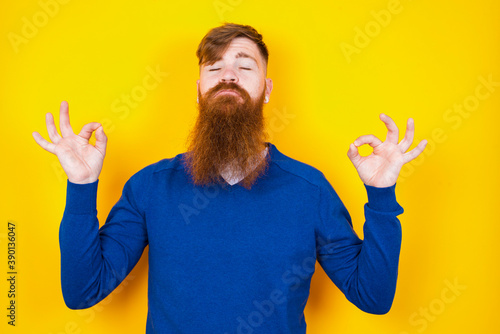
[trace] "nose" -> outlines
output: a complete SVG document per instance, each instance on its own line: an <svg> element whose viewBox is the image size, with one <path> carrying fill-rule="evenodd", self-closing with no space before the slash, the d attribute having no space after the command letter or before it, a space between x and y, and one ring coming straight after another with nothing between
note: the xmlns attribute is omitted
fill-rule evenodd
<svg viewBox="0 0 500 334"><path fill-rule="evenodd" d="M234 82L234 83L238 82L238 79L235 73L232 69L228 68L226 68L222 74L220 81L225 83L230 82Z"/></svg>

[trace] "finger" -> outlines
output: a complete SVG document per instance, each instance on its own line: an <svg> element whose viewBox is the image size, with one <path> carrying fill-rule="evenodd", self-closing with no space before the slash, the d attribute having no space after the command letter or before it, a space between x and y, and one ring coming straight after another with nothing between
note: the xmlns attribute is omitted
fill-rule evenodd
<svg viewBox="0 0 500 334"><path fill-rule="evenodd" d="M60 130L63 137L69 136L73 134L74 134L73 130L70 124L69 115L69 107L67 102L63 101L60 106Z"/></svg>
<svg viewBox="0 0 500 334"><path fill-rule="evenodd" d="M104 156L106 152L107 138L106 134L105 134L102 126L100 126L96 131L96 141L95 146L103 155Z"/></svg>
<svg viewBox="0 0 500 334"><path fill-rule="evenodd" d="M55 152L55 145L51 143L46 140L37 132L33 132L32 135L35 140L37 144L47 151L54 154Z"/></svg>
<svg viewBox="0 0 500 334"><path fill-rule="evenodd" d="M360 160L361 158L358 149L355 145L356 144L350 144L347 154L352 163L356 166Z"/></svg>
<svg viewBox="0 0 500 334"><path fill-rule="evenodd" d="M407 151L410 147L413 141L414 133L414 123L413 119L409 118L407 124L405 135L405 136L399 145L401 150L403 153Z"/></svg>
<svg viewBox="0 0 500 334"><path fill-rule="evenodd" d="M61 137L57 131L54 121L53 115L51 113L47 113L46 116L46 124L47 130L49 137L53 143L57 144L57 143L61 138Z"/></svg>
<svg viewBox="0 0 500 334"><path fill-rule="evenodd" d="M100 123L94 122L90 122L92 123L85 124L82 128L79 134L78 133L79 136L85 138L83 139L89 140L92 135L93 132L98 129L101 125Z"/></svg>
<svg viewBox="0 0 500 334"><path fill-rule="evenodd" d="M354 145L357 147L359 147L365 144L367 144L374 148L379 145L382 144L382 141L375 136L373 135L364 135L359 137L354 141Z"/></svg>
<svg viewBox="0 0 500 334"><path fill-rule="evenodd" d="M423 151L425 148L427 144L427 140L422 140L415 148L403 155L404 161L404 163L406 163L414 159L420 155Z"/></svg>
<svg viewBox="0 0 500 334"><path fill-rule="evenodd" d="M394 121L388 116L384 114L380 114L380 118L385 124L388 130L387 137L386 135L386 140L392 143L397 144L398 144L399 138L399 130Z"/></svg>

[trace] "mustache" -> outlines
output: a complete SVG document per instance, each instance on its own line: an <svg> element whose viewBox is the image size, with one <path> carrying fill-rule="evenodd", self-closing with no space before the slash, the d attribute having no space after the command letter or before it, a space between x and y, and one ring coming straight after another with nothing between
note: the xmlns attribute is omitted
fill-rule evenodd
<svg viewBox="0 0 500 334"><path fill-rule="evenodd" d="M206 96L208 98L210 98L222 90L230 90L234 91L238 93L246 100L250 97L249 96L248 92L237 84L233 82L226 83L222 82L218 83L218 84L207 91Z"/></svg>

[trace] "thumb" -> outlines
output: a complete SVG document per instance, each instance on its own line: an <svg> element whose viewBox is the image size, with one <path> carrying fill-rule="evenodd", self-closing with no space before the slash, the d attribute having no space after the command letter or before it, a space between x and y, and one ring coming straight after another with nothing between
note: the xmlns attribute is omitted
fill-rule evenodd
<svg viewBox="0 0 500 334"><path fill-rule="evenodd" d="M360 154L359 156L358 148L352 143L351 143L348 150L347 155L353 164L356 166L359 162L361 158Z"/></svg>
<svg viewBox="0 0 500 334"><path fill-rule="evenodd" d="M96 141L95 146L103 155L104 156L106 152L107 141L107 137L105 133L104 132L102 125L96 129L95 135Z"/></svg>

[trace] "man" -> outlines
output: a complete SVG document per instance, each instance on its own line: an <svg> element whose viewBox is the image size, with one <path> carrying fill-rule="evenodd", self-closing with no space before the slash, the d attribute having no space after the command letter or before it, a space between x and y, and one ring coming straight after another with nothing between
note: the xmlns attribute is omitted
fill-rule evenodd
<svg viewBox="0 0 500 334"><path fill-rule="evenodd" d="M368 202L365 206L364 242L355 235L348 212L322 173L307 165L287 157L264 138L263 105L268 102L273 87L272 80L266 77L268 52L260 34L250 26L226 24L210 31L202 40L197 51L200 69L198 84L199 117L191 135L188 151L173 158L162 160L139 171L126 183L122 195L100 230L96 215L97 184L106 150L106 135L99 123L86 123L78 135L74 134L69 121L67 102L62 102L60 112L60 136L57 131L51 114L47 114L47 128L52 144L34 132L34 139L41 147L57 156L68 177L66 206L60 229L63 296L68 307L75 309L90 307L104 298L124 279L138 261L145 247L149 244L149 276L147 333L271 333L306 333L306 325L303 313L316 260L349 300L365 312L384 314L390 309L395 292L401 237L400 223L396 217L404 211L395 198L395 184L402 165L417 157L425 148L425 140L406 154L413 141L414 123L409 119L404 139L398 145L398 128L387 115L379 116L389 130L384 143L372 135L361 136L349 147L348 154L367 190ZM369 157L358 155L358 147L367 143L375 149ZM93 131L96 137L95 147L88 143Z"/></svg>

